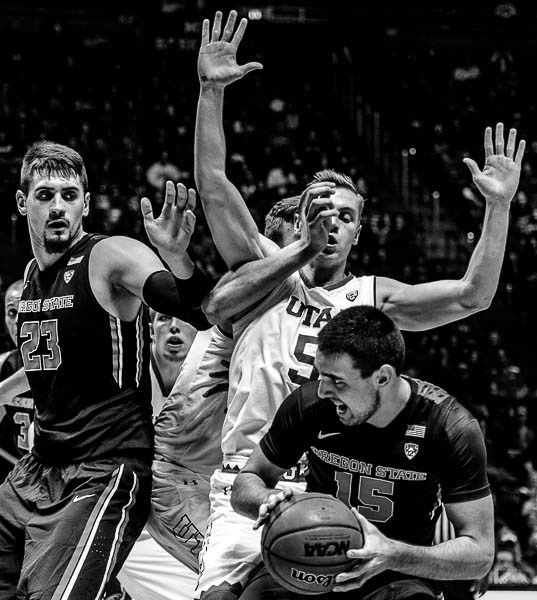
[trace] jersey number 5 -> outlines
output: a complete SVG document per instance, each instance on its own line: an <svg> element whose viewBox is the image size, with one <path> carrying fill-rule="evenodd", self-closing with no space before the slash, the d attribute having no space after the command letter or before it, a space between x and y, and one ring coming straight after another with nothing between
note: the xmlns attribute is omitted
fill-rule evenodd
<svg viewBox="0 0 537 600"><path fill-rule="evenodd" d="M394 486L393 482L387 480L364 476L359 476L357 497L359 501L356 509L366 518L370 521L386 523L393 515L394 504L392 499L387 496L393 496L393 490ZM335 477L337 484L337 498L343 502L348 506L355 506L357 502L351 502L351 494L353 474L341 471L335 471Z"/></svg>
<svg viewBox="0 0 537 600"><path fill-rule="evenodd" d="M294 351L294 355L298 362L303 364L301 371L294 369L289 369L289 379L298 386L318 378L318 373L314 366L314 361L318 343L318 338L315 336L300 334L298 337L296 346Z"/></svg>
<svg viewBox="0 0 537 600"><path fill-rule="evenodd" d="M19 336L22 339L26 338L19 348L24 362L24 367L26 371L56 370L60 365L62 361L61 352L58 342L58 322L56 318L51 320L37 321L30 321L24 322L21 326ZM36 353L42 339L44 339L46 344L47 353L40 354Z"/></svg>

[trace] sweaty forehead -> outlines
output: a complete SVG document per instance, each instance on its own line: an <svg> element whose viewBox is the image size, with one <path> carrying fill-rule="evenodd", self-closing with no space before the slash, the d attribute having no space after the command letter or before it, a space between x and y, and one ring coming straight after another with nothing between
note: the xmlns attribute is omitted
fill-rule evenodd
<svg viewBox="0 0 537 600"><path fill-rule="evenodd" d="M10 306L17 306L19 301L21 297L22 291L21 289L17 289L19 290L14 290L10 292L6 293L5 300L5 304L6 308Z"/></svg>

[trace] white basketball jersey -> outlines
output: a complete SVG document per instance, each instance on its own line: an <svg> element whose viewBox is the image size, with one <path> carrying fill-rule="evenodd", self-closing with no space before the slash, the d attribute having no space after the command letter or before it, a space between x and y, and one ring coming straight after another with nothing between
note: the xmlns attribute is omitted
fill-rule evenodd
<svg viewBox="0 0 537 600"><path fill-rule="evenodd" d="M222 448L225 463L241 467L267 430L282 401L298 386L318 376L313 365L317 347L317 337L321 328L341 310L355 305L375 305L375 278L348 276L339 283L326 288L320 287L309 288L299 274L295 274L278 287L257 307L234 324L235 348L231 359L228 407L222 434Z"/></svg>
<svg viewBox="0 0 537 600"><path fill-rule="evenodd" d="M155 424L155 459L171 463L198 473L209 475L221 464L222 458L220 442L229 386L229 366L233 343L232 338L215 326L209 330L198 332L183 364L179 375L169 396L166 400Z"/></svg>

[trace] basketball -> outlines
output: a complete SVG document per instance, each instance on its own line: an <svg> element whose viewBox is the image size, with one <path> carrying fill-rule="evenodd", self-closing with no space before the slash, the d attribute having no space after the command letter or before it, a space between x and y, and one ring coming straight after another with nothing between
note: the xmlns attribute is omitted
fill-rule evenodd
<svg viewBox="0 0 537 600"><path fill-rule="evenodd" d="M318 493L305 493L292 496L288 501L278 504L270 514L269 520L264 527L261 539L261 552L265 566L274 579L288 590L309 595L321 594L330 591L336 584L335 578L337 574L351 569L356 560L347 558L346 554L349 549L363 547L363 534L360 524L349 508L331 495Z"/></svg>

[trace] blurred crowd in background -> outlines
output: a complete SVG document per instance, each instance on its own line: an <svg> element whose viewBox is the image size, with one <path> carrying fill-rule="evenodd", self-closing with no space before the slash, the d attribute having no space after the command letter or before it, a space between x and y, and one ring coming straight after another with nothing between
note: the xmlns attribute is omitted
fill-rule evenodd
<svg viewBox="0 0 537 600"><path fill-rule="evenodd" d="M444 386L476 415L486 436L490 477L495 496L498 552L489 581L500 584L537 582L537 353L535 349L537 290L537 119L534 59L537 52L537 12L517 3L493 3L481 12L467 8L438 8L387 17L370 5L351 19L334 5L325 11L300 3L301 7L250 8L251 30L241 49L240 61L259 60L265 67L228 91L225 115L229 176L244 196L259 225L276 199L300 193L314 172L327 166L351 175L367 199L360 242L351 256L349 267L355 274L387 275L409 283L462 276L479 235L485 206L461 158L468 155L483 163L482 139L485 127L499 120L516 129L528 142L519 191L513 201L509 239L499 288L491 309L474 317L424 334L404 334L408 345L407 372ZM147 195L157 207L162 201L163 183L167 178L193 186L193 134L198 90L196 64L201 19L230 3L164 1L142 11L96 7L70 11L55 3L31 14L0 6L0 272L3 290L21 275L30 255L25 222L16 215L14 198L21 157L30 142L46 138L73 146L86 160L93 206L85 230L145 238L138 202ZM191 255L217 281L225 268L213 245L200 207ZM6 333L0 340L0 352L11 347Z"/></svg>

